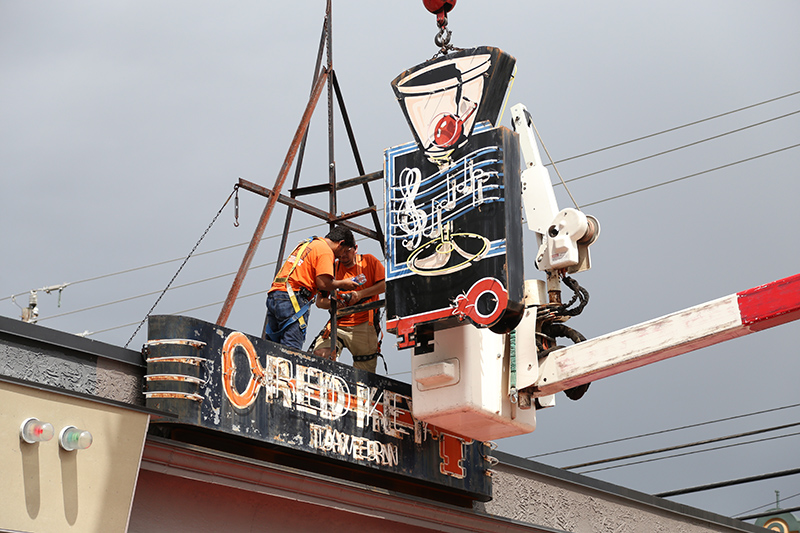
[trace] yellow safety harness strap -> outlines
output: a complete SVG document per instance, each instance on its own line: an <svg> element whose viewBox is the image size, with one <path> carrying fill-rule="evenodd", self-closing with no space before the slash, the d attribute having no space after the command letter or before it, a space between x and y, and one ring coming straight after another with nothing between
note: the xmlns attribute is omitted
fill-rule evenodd
<svg viewBox="0 0 800 533"><path fill-rule="evenodd" d="M295 255L295 260L285 277L276 277L275 282L278 283L284 283L295 313L299 312L301 308L294 292L288 280L291 275L300 262L304 259L304 255L307 251L311 243L316 237L312 237L304 241L293 251L293 255ZM301 313L298 319L300 327L304 329L306 325L305 321Z"/></svg>

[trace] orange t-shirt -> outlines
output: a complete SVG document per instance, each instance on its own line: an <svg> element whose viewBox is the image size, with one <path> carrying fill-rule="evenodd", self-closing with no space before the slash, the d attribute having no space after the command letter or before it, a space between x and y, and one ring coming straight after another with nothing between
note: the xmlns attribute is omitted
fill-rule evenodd
<svg viewBox="0 0 800 533"><path fill-rule="evenodd" d="M335 279L339 280L351 278L363 273L366 277L366 281L363 287L367 288L385 279L385 271L383 263L374 256L370 254L359 254L354 265L349 268L345 268L341 263L337 264ZM354 326L369 321L373 310L342 316L337 321L338 326ZM375 295L367 299L361 300L360 303L372 302L379 300L379 295Z"/></svg>
<svg viewBox="0 0 800 533"><path fill-rule="evenodd" d="M288 281L294 292L299 291L303 286L312 292L312 296L317 293L316 276L327 274L333 277L335 256L331 248L323 239L315 238L305 249L299 262L289 276ZM296 255L301 245L298 245L286 261L276 278L286 277L297 259ZM279 291L286 291L286 282L274 282L268 292Z"/></svg>

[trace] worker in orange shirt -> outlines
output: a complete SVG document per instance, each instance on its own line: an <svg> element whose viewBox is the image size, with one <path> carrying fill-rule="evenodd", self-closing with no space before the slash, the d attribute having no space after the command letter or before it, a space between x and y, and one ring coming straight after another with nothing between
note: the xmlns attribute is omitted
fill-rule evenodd
<svg viewBox="0 0 800 533"><path fill-rule="evenodd" d="M275 342L301 350L305 340L310 307L318 290L333 292L337 290L350 290L358 287L357 283L348 278L334 280L334 260L355 247L355 240L351 230L338 225L323 238L314 237L301 242L289 256L279 272L268 292L267 301L267 318L264 337Z"/></svg>
<svg viewBox="0 0 800 533"><path fill-rule="evenodd" d="M377 320L378 310L370 310L343 316L337 319L337 351L332 354L329 331L330 325L326 326L328 334L323 333L317 339L312 349L315 355L326 358L336 360L344 346L350 351L353 357L353 366L375 373L379 351L378 329L380 325ZM385 270L382 262L370 254L358 254L356 246L345 251L335 264L335 280L362 279L362 284L353 291L347 292L339 290L336 296L340 305L345 306L377 301L379 294L385 292ZM318 307L330 310L330 297L318 293L316 302Z"/></svg>

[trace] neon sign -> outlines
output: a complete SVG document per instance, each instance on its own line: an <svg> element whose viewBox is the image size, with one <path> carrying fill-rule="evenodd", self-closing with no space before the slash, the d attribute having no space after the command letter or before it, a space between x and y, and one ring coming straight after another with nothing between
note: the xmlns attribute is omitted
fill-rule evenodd
<svg viewBox="0 0 800 533"><path fill-rule="evenodd" d="M398 76L391 84L416 140L384 151L386 212L387 288L386 292L387 330L398 335L398 348L414 347L424 353L432 330L453 327L466 320L479 327L488 327L499 333L510 331L518 324L522 312L523 270L519 149L515 134L506 128L495 127L513 76L515 59L496 48L482 47L449 54L414 67Z"/></svg>
<svg viewBox="0 0 800 533"><path fill-rule="evenodd" d="M434 427L413 418L411 385L286 348L268 341L188 317L172 316L150 316L148 329L149 341L145 350L148 363L147 406L177 414L177 419L154 420L154 424L168 427L174 425L202 427L290 451L313 454L324 460L356 465L410 478L422 483L437 485L465 493L476 499L487 500L491 494L486 445Z"/></svg>

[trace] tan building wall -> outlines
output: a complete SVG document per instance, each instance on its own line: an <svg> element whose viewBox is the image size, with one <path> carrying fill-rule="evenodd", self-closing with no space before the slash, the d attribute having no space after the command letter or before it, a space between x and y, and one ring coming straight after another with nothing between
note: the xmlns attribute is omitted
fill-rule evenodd
<svg viewBox="0 0 800 533"><path fill-rule="evenodd" d="M0 460L3 481L0 485L0 527L18 531L47 533L70 531L90 533L125 531L148 424L148 414L76 397L0 380ZM55 435L50 441L30 444L20 439L20 425L31 416L54 425ZM90 431L93 437L92 445L84 450L65 451L58 443L60 430L69 425Z"/></svg>

